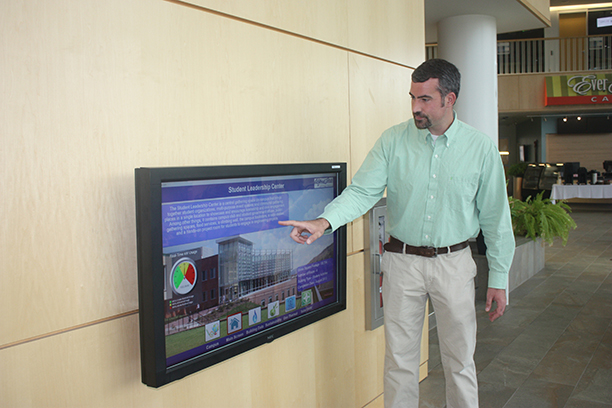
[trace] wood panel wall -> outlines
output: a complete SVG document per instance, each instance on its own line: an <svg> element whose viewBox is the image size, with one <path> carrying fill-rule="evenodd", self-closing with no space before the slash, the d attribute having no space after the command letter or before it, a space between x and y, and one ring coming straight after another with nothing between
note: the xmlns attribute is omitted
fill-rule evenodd
<svg viewBox="0 0 612 408"><path fill-rule="evenodd" d="M51 2L17 0L0 4L0 169L0 258L4 260L0 281L4 294L0 299L0 405L4 407L189 407L362 407L382 393L383 330L364 330L363 241L361 222L350 228L348 310L218 365L160 389L149 389L140 382L133 169L142 166L161 166L346 161L353 173L381 131L409 117L409 74L424 58L423 1L276 0L194 0L191 4L160 0L58 0Z"/></svg>
<svg viewBox="0 0 612 408"><path fill-rule="evenodd" d="M552 163L575 162L580 162L581 167L585 167L587 171L596 170L603 173L603 162L607 160L612 160L612 133L606 134L588 134L574 135L546 134L546 155L547 161Z"/></svg>

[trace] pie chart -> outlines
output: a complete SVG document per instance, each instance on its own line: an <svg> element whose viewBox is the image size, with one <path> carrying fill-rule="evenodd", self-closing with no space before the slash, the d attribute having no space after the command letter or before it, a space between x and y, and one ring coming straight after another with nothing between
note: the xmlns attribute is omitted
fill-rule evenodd
<svg viewBox="0 0 612 408"><path fill-rule="evenodd" d="M195 286L197 279L197 270L195 264L191 258L182 258L175 263L172 270L172 288L175 293L180 295L184 295L190 292Z"/></svg>

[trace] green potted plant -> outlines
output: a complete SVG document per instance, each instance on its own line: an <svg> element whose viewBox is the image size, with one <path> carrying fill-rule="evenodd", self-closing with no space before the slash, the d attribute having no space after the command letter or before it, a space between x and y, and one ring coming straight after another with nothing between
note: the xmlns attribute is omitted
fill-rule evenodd
<svg viewBox="0 0 612 408"><path fill-rule="evenodd" d="M514 233L519 236L524 236L535 240L540 237L551 246L555 238L561 238L563 245L566 245L570 230L576 228L576 224L569 214L572 210L565 202L561 201L554 203L549 199L543 199L543 190L533 198L530 195L524 202L513 197L509 197L509 201L511 212Z"/></svg>
<svg viewBox="0 0 612 408"><path fill-rule="evenodd" d="M519 162L514 164L510 166L507 173L509 177L513 178L512 182L513 190L513 197L520 200L522 199L522 192L521 194L522 186L522 182L525 171L527 167L527 163L523 162Z"/></svg>

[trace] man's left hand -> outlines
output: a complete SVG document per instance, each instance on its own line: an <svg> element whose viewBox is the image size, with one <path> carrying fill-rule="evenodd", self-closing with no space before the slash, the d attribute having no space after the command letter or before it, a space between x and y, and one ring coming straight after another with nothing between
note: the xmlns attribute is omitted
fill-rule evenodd
<svg viewBox="0 0 612 408"><path fill-rule="evenodd" d="M489 320L492 322L503 315L507 303L506 298L506 293L505 289L488 288L487 293L486 300L486 304L485 311L488 312L490 311L489 316ZM491 309L493 301L496 301L497 306L492 312Z"/></svg>

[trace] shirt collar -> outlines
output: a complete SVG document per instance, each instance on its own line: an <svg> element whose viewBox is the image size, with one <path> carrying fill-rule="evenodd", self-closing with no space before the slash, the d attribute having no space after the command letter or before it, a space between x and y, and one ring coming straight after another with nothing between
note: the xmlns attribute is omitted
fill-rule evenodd
<svg viewBox="0 0 612 408"><path fill-rule="evenodd" d="M452 140L453 141L459 131L460 126L457 119L457 113L453 109L453 121L450 126L445 133L439 136L438 139L446 137L446 142L447 148L450 144ZM425 142L429 139L434 140L431 134L428 130L424 129L422 130Z"/></svg>
<svg viewBox="0 0 612 408"><path fill-rule="evenodd" d="M448 128L444 134L449 142L454 141L454 139L459 131L460 125L459 126L459 121L457 119L457 115L456 111L453 110L453 114L454 116L453 121L449 128Z"/></svg>
<svg viewBox="0 0 612 408"><path fill-rule="evenodd" d="M448 146L452 140L456 137L456 135L459 131L459 126L460 128L459 121L457 119L457 112L453 111L453 122L445 132L438 137L438 139L446 137L446 145ZM419 133L423 138L422 140L426 143L431 139L433 142L433 138L430 131L426 129L417 129Z"/></svg>

